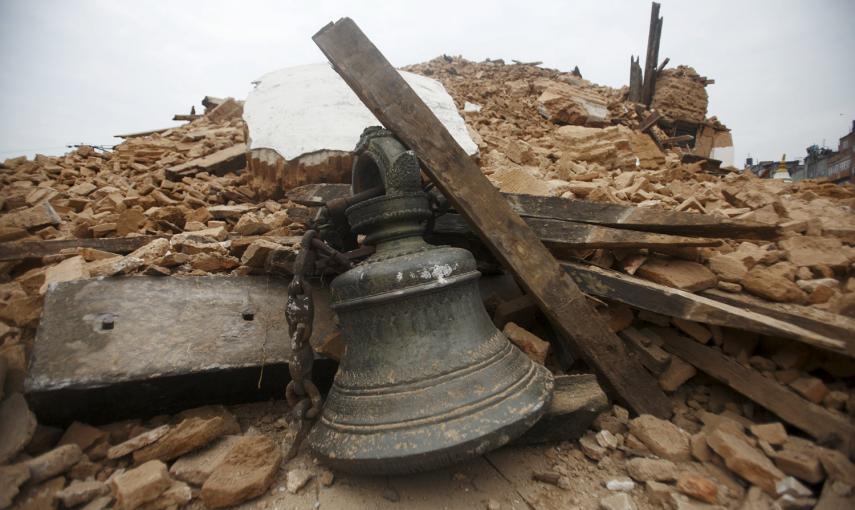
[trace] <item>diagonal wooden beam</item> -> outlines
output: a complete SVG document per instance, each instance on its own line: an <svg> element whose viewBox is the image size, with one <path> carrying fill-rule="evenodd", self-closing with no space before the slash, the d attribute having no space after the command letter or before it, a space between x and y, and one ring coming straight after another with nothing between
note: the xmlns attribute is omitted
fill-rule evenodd
<svg viewBox="0 0 855 510"><path fill-rule="evenodd" d="M758 371L745 367L716 349L709 347L675 333L662 336L665 349L779 416L783 420L805 432L816 439L840 446L851 454L855 443L855 426L844 415L830 411L801 397L773 379L765 377Z"/></svg>
<svg viewBox="0 0 855 510"><path fill-rule="evenodd" d="M666 417L671 415L671 404L653 378L603 321L598 320L595 310L537 237L461 148L438 119L351 19L344 18L321 29L313 38L338 73L376 117L422 160L425 171L498 259L516 275L560 333L561 350L577 352L604 380L612 391L637 412Z"/></svg>
<svg viewBox="0 0 855 510"><path fill-rule="evenodd" d="M789 321L753 311L745 307L736 306L700 295L659 284L629 275L583 263L566 261L561 264L585 293L616 301L641 309L665 315L703 323L742 329L776 337L790 338L815 347L855 358L855 340L843 335L828 335Z"/></svg>

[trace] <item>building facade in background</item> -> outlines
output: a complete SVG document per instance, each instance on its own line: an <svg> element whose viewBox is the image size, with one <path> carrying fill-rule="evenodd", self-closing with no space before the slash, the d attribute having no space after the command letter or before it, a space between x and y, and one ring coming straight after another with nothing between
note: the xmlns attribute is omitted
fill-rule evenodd
<svg viewBox="0 0 855 510"><path fill-rule="evenodd" d="M752 158L747 158L745 168L749 170L760 178L774 178L775 174L782 162L782 161L760 161L755 164ZM798 180L804 178L805 170L805 165L799 160L783 161L792 180Z"/></svg>
<svg viewBox="0 0 855 510"><path fill-rule="evenodd" d="M852 125L849 133L839 139L837 151L814 145L808 148L805 163L804 179L819 179L839 183L855 183L855 120Z"/></svg>
<svg viewBox="0 0 855 510"><path fill-rule="evenodd" d="M803 161L799 160L783 161L760 161L756 163L750 157L746 159L745 168L761 178L782 178L774 176L781 165L785 166L791 180L796 181L806 179L811 179L834 182L839 184L850 183L855 184L855 121L853 121L849 133L839 139L838 147L836 151L829 148L812 145L806 149L807 154Z"/></svg>

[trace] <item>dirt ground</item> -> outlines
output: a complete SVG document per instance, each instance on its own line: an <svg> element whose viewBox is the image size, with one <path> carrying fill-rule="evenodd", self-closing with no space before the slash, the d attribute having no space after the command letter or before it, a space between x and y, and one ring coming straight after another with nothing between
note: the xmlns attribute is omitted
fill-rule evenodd
<svg viewBox="0 0 855 510"><path fill-rule="evenodd" d="M612 493L604 486L608 480L626 477L621 461L608 456L597 464L586 458L575 443L564 442L560 444L520 447L506 447L466 463L418 475L365 477L336 473L332 486L322 486L316 477L324 469L315 463L304 445L297 457L284 465L272 487L265 495L236 507L240 509L277 509L298 510L362 508L366 509L465 510L494 508L521 510L597 509L599 499ZM284 454L293 437L285 418L287 407L283 402L265 402L231 407L245 433L260 432L281 442ZM311 470L316 476L295 495L286 490L287 471L301 468ZM532 474L537 471L556 471L567 476L572 481L569 489L533 480ZM641 485L637 484L630 494L640 509L659 508L649 501ZM201 501L197 499L186 508L203 509Z"/></svg>

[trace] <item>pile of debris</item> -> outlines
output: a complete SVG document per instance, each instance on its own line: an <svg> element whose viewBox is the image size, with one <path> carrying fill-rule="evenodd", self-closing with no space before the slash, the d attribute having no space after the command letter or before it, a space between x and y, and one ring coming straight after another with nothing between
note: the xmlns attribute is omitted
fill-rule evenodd
<svg viewBox="0 0 855 510"><path fill-rule="evenodd" d="M549 468L531 474L551 495L576 490L570 474L593 462L603 473L626 473L574 499L586 507L761 508L841 508L855 499L855 467L849 459L855 443L855 342L855 189L808 181L790 185L708 165L711 149L724 146L722 124L706 115L706 80L686 66L662 71L650 109L628 101L628 90L593 85L576 74L523 65L442 57L406 69L441 81L453 97L479 148L481 170L499 188L596 305L607 323L670 397L675 414L670 421L599 404L587 436L555 446L540 446ZM321 184L290 190L264 188L246 168L246 130L238 100L209 100L211 109L185 126L131 136L108 153L84 145L61 157L12 158L0 166L0 340L0 508L78 507L177 508L197 498L208 508L231 506L266 493L278 480L293 495L315 477L320 488L332 485L333 473L313 466L305 452L281 474L282 444L293 442L281 403L255 409L212 407L97 426L74 422L64 430L37 421L21 394L45 295L64 281L126 275L174 276L290 274L298 243L321 202L343 196L347 188ZM574 370L553 353L557 335L530 296L483 296L495 322L518 347L557 373ZM453 213L437 220L433 233L478 248L478 243ZM694 147L674 130L687 121L697 128ZM474 250L484 268L497 267L485 250ZM705 155L696 154L706 135L710 138ZM246 413L240 424L231 411ZM537 497L523 497L535 508Z"/></svg>
<svg viewBox="0 0 855 510"><path fill-rule="evenodd" d="M458 57L442 57L406 69L440 79L458 103L468 124L477 132L483 172L504 192L558 197L666 210L696 212L719 218L761 223L777 227L783 239L775 243L725 239L722 246L681 251L680 257L693 263L668 264L646 251L610 253L597 255L600 267L620 267L628 257L632 262L626 272L694 292L716 287L723 291L738 294L745 292L774 302L808 304L815 308L855 317L855 279L851 279L855 225L852 221L855 192L852 188L809 182L794 184L759 178L732 170L719 178L704 171L702 162L682 163L686 150L678 146L661 149L648 134L640 131L635 105L626 101L626 91L591 84L573 74L522 65L501 65L495 62L473 63ZM679 120L707 112L703 80L690 68L682 66L671 73L666 69L654 100L654 110ZM543 113L563 111L573 107L550 108L555 99L545 92L568 83L585 94L568 91L565 100L568 105L597 93L613 113L606 127L592 127L590 120ZM674 93L679 83L701 88L702 94ZM467 110L466 103L479 106Z"/></svg>

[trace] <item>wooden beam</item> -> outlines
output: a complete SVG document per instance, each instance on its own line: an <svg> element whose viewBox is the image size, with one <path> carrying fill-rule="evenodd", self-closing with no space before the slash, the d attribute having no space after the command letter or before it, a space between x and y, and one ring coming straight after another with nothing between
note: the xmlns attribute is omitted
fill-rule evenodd
<svg viewBox="0 0 855 510"><path fill-rule="evenodd" d="M723 219L709 215L630 206L608 203L602 203L556 197L545 197L528 195L504 194L512 208L524 217L554 219L593 224L615 228L688 236L715 237L737 239L774 239L779 236L777 227L748 221Z"/></svg>
<svg viewBox="0 0 855 510"><path fill-rule="evenodd" d="M142 137L165 132L174 128L171 127L167 128L163 128L155 129L144 131L122 134L112 135L115 137L124 139L129 138Z"/></svg>
<svg viewBox="0 0 855 510"><path fill-rule="evenodd" d="M550 251L558 258L565 258L573 256L573 250L603 248L647 248L652 249L682 247L707 247L720 245L721 241L715 239L677 236L617 229L595 225L550 219L528 217L523 219ZM456 214L446 214L437 218L433 228L433 234L441 237L451 235L474 235L463 217Z"/></svg>
<svg viewBox="0 0 855 510"><path fill-rule="evenodd" d="M678 144L680 143L693 142L695 138L694 135L687 134L681 135L665 138L660 142L665 146Z"/></svg>
<svg viewBox="0 0 855 510"><path fill-rule="evenodd" d="M174 114L172 121L186 121L190 122L198 119L204 117L204 115L198 114Z"/></svg>
<svg viewBox="0 0 855 510"><path fill-rule="evenodd" d="M0 261L32 259L38 259L48 255L56 254L65 249L76 248L92 248L113 253L122 254L131 252L162 236L133 236L135 237L80 239L11 242L0 243Z"/></svg>
<svg viewBox="0 0 855 510"><path fill-rule="evenodd" d="M855 320L842 315L821 310L811 306L783 303L775 303L769 302L743 294L728 293L717 289L710 289L700 293L704 296L736 307L779 319L831 338L837 338L846 339L855 338Z"/></svg>
<svg viewBox="0 0 855 510"><path fill-rule="evenodd" d="M498 259L516 276L557 329L561 350L568 356L571 351L579 354L604 380L614 392L636 412L666 417L671 415L671 404L654 379L625 347L623 343L596 314L594 309L535 234L513 210L427 106L351 19L344 18L321 29L313 38L338 73L374 115L423 161L425 171Z"/></svg>
<svg viewBox="0 0 855 510"><path fill-rule="evenodd" d="M642 102L649 106L653 96L653 91L658 58L659 39L661 35L661 24L662 18L659 17L660 3L652 2L651 13L648 34L648 38L642 89Z"/></svg>
<svg viewBox="0 0 855 510"><path fill-rule="evenodd" d="M671 355L664 351L644 330L640 330L633 327L629 327L619 332L619 335L636 351L640 358L643 365L654 374L660 375L667 370L671 363Z"/></svg>
<svg viewBox="0 0 855 510"><path fill-rule="evenodd" d="M708 215L684 212L666 211L660 209L635 207L609 203L600 203L573 199L502 193L516 213L525 218L542 218L577 222L628 230L633 230L685 236L715 237L734 239L751 239L772 240L779 236L777 227L750 221L724 219ZM346 184L311 184L291 189L287 195L289 199L306 206L322 206L325 202L350 195L350 186Z"/></svg>
<svg viewBox="0 0 855 510"><path fill-rule="evenodd" d="M691 339L682 336L671 330L667 330L674 334L659 335L663 339L665 349L777 415L784 421L798 428L813 437L831 444L842 445L850 452L855 441L855 426L844 416L830 411L803 398L774 380L766 377L756 370L743 366L717 349L705 346Z"/></svg>
<svg viewBox="0 0 855 510"><path fill-rule="evenodd" d="M662 115L658 111L654 111L641 122L639 126L639 131L646 132L662 118Z"/></svg>
<svg viewBox="0 0 855 510"><path fill-rule="evenodd" d="M642 71L639 62L640 57L631 57L628 99L629 101L639 103L642 101Z"/></svg>
<svg viewBox="0 0 855 510"><path fill-rule="evenodd" d="M617 301L634 307L668 316L710 324L752 331L767 335L794 339L809 345L855 358L855 337L830 337L785 321L731 305L699 295L655 283L636 277L586 264L574 262L564 262L563 266L583 291L592 295Z"/></svg>
<svg viewBox="0 0 855 510"><path fill-rule="evenodd" d="M648 105L652 105L652 101L655 95L656 83L658 76L658 68L657 64L659 61L659 53L663 22L663 18L659 17L656 28L654 53L653 58L654 70L650 82L649 88L647 92L647 97L645 97L646 103Z"/></svg>

